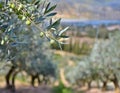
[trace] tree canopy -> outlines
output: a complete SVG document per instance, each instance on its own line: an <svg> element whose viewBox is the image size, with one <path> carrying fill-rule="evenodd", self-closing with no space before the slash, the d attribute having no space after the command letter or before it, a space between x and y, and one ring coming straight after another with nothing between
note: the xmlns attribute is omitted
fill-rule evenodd
<svg viewBox="0 0 120 93"><path fill-rule="evenodd" d="M62 33L66 31L69 28L61 29L60 27L60 23L61 19L59 19L53 20L53 16L57 15L55 14L57 13L53 11L56 7L56 5L53 5L49 2L45 0L0 0L0 37L1 47L4 46L6 46L6 50L4 52L7 54L11 53L11 48L13 47L19 51L23 49L19 49L23 47L23 46L30 45L27 43L31 43L30 38L28 35L28 33L31 33L36 34L35 37L46 37L48 41L52 42L56 42L60 47L60 43L63 43L58 41L60 40L58 39L63 38L67 38L67 36L63 36ZM31 35L32 37L32 34Z"/></svg>

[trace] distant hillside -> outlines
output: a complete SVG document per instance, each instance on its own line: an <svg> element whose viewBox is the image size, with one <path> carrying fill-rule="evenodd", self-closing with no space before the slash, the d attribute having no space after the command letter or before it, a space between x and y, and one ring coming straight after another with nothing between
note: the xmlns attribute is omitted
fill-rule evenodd
<svg viewBox="0 0 120 93"><path fill-rule="evenodd" d="M58 4L56 11L58 11L58 15L57 16L64 18L74 18L89 19L120 19L120 0L53 0L51 1Z"/></svg>

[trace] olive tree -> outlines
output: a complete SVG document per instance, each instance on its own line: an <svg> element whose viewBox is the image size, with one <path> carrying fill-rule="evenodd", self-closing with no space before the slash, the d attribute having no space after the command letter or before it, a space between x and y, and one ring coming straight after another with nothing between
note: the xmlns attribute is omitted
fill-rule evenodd
<svg viewBox="0 0 120 93"><path fill-rule="evenodd" d="M120 64L119 59L120 61L119 55L120 57L119 44L120 44L119 41L120 36L119 35L119 30L118 32L114 32L114 33L110 35L109 40L105 40L101 41L98 42L96 48L97 50L95 51L96 55L95 53L96 56L94 56L92 55L93 60L92 61L96 62L98 65L97 69L98 68L99 70L99 78L103 83L103 88L104 90L106 86L108 81L112 81L114 83L116 91L119 91L119 74L120 76L119 71Z"/></svg>
<svg viewBox="0 0 120 93"><path fill-rule="evenodd" d="M23 70L31 74L32 70L33 71L32 75L34 76L35 75L34 72L38 74L44 73L46 75L50 75L52 72L54 68L47 58L45 56L44 58L44 53L47 52L46 55L48 52L43 45L42 47L44 41L46 43L42 38L41 40L42 36L44 38L45 37L50 43L55 42L60 46L61 43L63 43L59 41L59 39L64 38L68 38L67 36L63 36L62 33L66 31L69 28L61 29L60 27L60 23L61 19L53 20L53 16L57 15L55 14L57 13L52 11L56 8L56 5L53 5L49 2L45 0L0 0L0 51L2 54L1 56L0 54L0 59L2 60L6 59L10 61L12 65L11 69L9 70L7 75L6 76L6 82L9 87L10 83L10 78L14 71L13 80L13 84L14 82L15 77L19 71ZM47 62L43 63L44 64L40 66L37 64L42 64L40 61L42 60L43 62L43 60ZM48 64L50 64L51 66L51 68L49 68ZM16 69L17 67L18 71ZM48 71L48 72L45 71L49 70ZM30 68L29 66L30 64Z"/></svg>
<svg viewBox="0 0 120 93"><path fill-rule="evenodd" d="M77 66L68 73L68 79L75 82L78 82L78 80L81 81L85 81L81 79L83 78L87 81L92 80L90 81L95 80L99 80L103 82L103 89L105 89L107 85L107 82L112 81L115 87L116 92L119 93L119 83L120 73L119 75L120 68L119 70L120 66L120 61L119 63L120 58L120 54L119 47L120 43L119 42L120 35L119 32L120 34L119 30L118 32L110 33L109 39L103 40L97 40L93 47L92 51L91 51L90 55L86 56L88 57L79 62ZM86 59L88 60L85 60ZM70 76L71 75L73 76Z"/></svg>
<svg viewBox="0 0 120 93"><path fill-rule="evenodd" d="M7 48L6 49L10 51L10 47L19 45L23 44L23 45L30 41L29 40L28 38L28 42L24 37L28 35L27 34L23 34L27 31L38 31L40 36L43 37L43 36L45 37L51 42L55 41L56 42L60 45L60 42L58 42L60 38L65 38L68 36L63 36L62 33L66 31L69 28L62 29L64 30L59 29L60 21L62 19L55 20L57 21L52 20L52 18L55 14L56 16L56 12L53 12L54 8L55 10L56 5L51 6L51 3L46 1L47 0L0 0L0 32L1 36L0 41L1 41L1 45L7 44ZM27 42L25 42L26 40Z"/></svg>
<svg viewBox="0 0 120 93"><path fill-rule="evenodd" d="M91 88L91 84L93 80L96 81L98 80L98 67L97 69L96 64L94 64L91 62L89 57L86 57L82 59L77 65L78 66L76 66L72 69L69 71L68 72L66 75L67 80L71 82L73 84L77 84L81 86L85 85L86 83L88 87L89 90Z"/></svg>
<svg viewBox="0 0 120 93"><path fill-rule="evenodd" d="M52 59L51 52L48 51L50 50L46 48L48 47L45 47L46 44L44 46L45 41L43 42L38 39L38 43L37 41L35 45L35 41L33 45L32 43L30 48L30 46L26 48L28 48L28 51L24 51L22 52L18 55L12 60L11 59L12 67L14 67L14 69L12 68L10 68L14 70L10 73L13 75L12 84L10 85L15 86L14 82L15 80L16 75L20 72L23 71L27 73L27 74L31 76L31 83L34 87L34 83L35 79L38 79L39 84L40 82L39 76L42 75L44 80L44 81L48 82L44 79L51 77L56 77L56 71L55 73L56 67L53 63L52 61L53 61ZM50 55L45 54L44 52L50 53L48 54ZM9 80L11 79L9 78L8 78Z"/></svg>

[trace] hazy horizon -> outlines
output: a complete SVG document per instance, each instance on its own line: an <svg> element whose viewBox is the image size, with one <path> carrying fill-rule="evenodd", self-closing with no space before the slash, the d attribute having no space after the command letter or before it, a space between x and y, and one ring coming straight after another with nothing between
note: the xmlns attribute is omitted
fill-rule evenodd
<svg viewBox="0 0 120 93"><path fill-rule="evenodd" d="M59 17L73 19L84 19L88 20L86 19L91 20L91 19L94 20L120 20L120 0L52 0L53 3L57 3L57 5L58 5L56 10L58 13L57 17L58 16Z"/></svg>

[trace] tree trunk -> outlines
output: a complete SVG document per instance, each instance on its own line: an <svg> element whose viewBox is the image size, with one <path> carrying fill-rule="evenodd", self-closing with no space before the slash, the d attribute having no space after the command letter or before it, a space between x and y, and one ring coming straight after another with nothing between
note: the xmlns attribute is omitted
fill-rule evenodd
<svg viewBox="0 0 120 93"><path fill-rule="evenodd" d="M31 75L31 84L34 88L35 86L35 78L37 78L33 75Z"/></svg>
<svg viewBox="0 0 120 93"><path fill-rule="evenodd" d="M118 79L115 77L113 81L115 88L115 93L120 93L119 84L118 83Z"/></svg>
<svg viewBox="0 0 120 93"><path fill-rule="evenodd" d="M41 79L40 81L39 75L37 75L38 83L39 86L41 83Z"/></svg>
<svg viewBox="0 0 120 93"><path fill-rule="evenodd" d="M12 82L11 87L12 92L15 92L15 81L16 75L17 75L19 71L15 71L13 74L12 79L12 80L11 84Z"/></svg>
<svg viewBox="0 0 120 93"><path fill-rule="evenodd" d="M102 91L105 91L107 87L107 81L103 81Z"/></svg>
<svg viewBox="0 0 120 93"><path fill-rule="evenodd" d="M93 81L89 81L88 84L88 90L91 89L91 82Z"/></svg>
<svg viewBox="0 0 120 93"><path fill-rule="evenodd" d="M20 71L16 71L13 73L12 82L12 87L15 88L15 80L16 76L19 72Z"/></svg>
<svg viewBox="0 0 120 93"><path fill-rule="evenodd" d="M10 80L10 78L15 69L15 67L13 65L5 77L6 81L6 87L9 88L11 87Z"/></svg>
<svg viewBox="0 0 120 93"><path fill-rule="evenodd" d="M46 86L48 82L48 81L46 76L43 76L43 81Z"/></svg>

